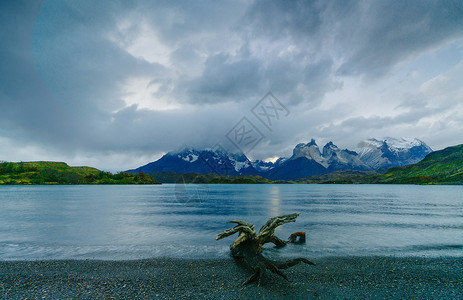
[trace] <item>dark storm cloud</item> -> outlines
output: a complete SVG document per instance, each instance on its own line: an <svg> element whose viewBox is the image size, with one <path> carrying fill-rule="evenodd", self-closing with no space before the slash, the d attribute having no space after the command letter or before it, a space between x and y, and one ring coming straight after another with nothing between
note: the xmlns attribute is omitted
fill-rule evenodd
<svg viewBox="0 0 463 300"><path fill-rule="evenodd" d="M286 37L293 42L307 49L310 54L315 57L325 51L334 52L341 57L342 62L337 74L350 75L362 74L378 76L382 75L399 62L415 54L440 45L444 42L461 36L463 32L463 2L457 0L449 1L423 1L368 1L364 2L354 1L257 1L249 11L247 17L253 33L252 37L267 36L274 41Z"/></svg>
<svg viewBox="0 0 463 300"><path fill-rule="evenodd" d="M230 60L229 55L223 54L218 54L209 57L205 63L204 70L201 77L190 82L191 87L190 91L192 100L196 103L206 102L215 103L225 101L239 101L243 100L243 96L255 95L256 91L260 91L259 85L261 80L261 76L260 72L261 64L258 60L247 57L235 62Z"/></svg>
<svg viewBox="0 0 463 300"><path fill-rule="evenodd" d="M348 54L346 62L339 69L339 74L363 74L377 76L382 75L397 63L406 59L429 48L438 46L445 42L462 35L463 31L463 2L457 1L383 1L373 2L366 5L352 15L351 23L347 28L354 32L351 43L346 42L354 51L349 51L348 47L341 47Z"/></svg>
<svg viewBox="0 0 463 300"><path fill-rule="evenodd" d="M40 9L36 8L27 20L35 20L26 26L15 26L22 23L23 19L19 17L10 21L9 26L23 30L9 32L10 37L18 43L3 44L7 47L16 46L6 55L2 55L6 62L1 67L5 77L2 81L4 95L6 100L2 99L2 105L9 99L12 103L0 113L7 113L15 117L4 119L38 138L70 148L81 147L91 147L105 125L110 121L111 111L124 106L118 86L124 79L131 75L156 74L166 71L161 67L136 58L123 51L103 36L114 24L115 20L105 7L78 5L69 6L64 2L55 3L45 2ZM18 13L23 8L19 4L14 10ZM29 38L22 40L23 35Z"/></svg>
<svg viewBox="0 0 463 300"><path fill-rule="evenodd" d="M255 38L262 36L266 36L277 40L289 35L292 39L297 39L301 38L306 40L319 34L323 21L323 12L326 8L326 3L319 1L256 1L252 7L250 7L243 19L244 24L251 26L251 37ZM312 42L316 43L320 42L314 39Z"/></svg>
<svg viewBox="0 0 463 300"><path fill-rule="evenodd" d="M140 1L128 2L122 1L44 1L40 3L27 1L4 1L0 5L0 137L35 145L44 145L56 152L140 151L144 153L157 153L170 150L184 144L207 146L215 143L270 90L288 106L295 124L284 123L266 143L276 149L284 147L306 132L342 137L349 128L354 132L366 128L379 129L401 124L405 126L433 114L430 108L416 110L396 116L350 117L340 107L328 112L320 109L327 94L343 89L346 78L382 79L397 65L431 49L440 47L463 36L463 1L251 1L187 1L180 4L170 1ZM403 101L399 108L409 109L413 101ZM426 103L430 101L427 95L414 95ZM145 103L137 103L136 93L142 94ZM439 106L439 112L444 114L444 106Z"/></svg>
<svg viewBox="0 0 463 300"><path fill-rule="evenodd" d="M191 88L194 94L199 91L212 91L218 95L215 101L235 101L237 95L223 86L236 87L236 92L246 90L250 95L271 89L276 93L294 99L290 102L296 104L302 101L311 101L315 104L328 92L341 88L342 82L334 76L351 75L360 75L366 78L376 78L384 75L397 64L430 48L437 47L463 34L463 5L461 1L364 2L352 1L256 1L239 20L234 29L239 31L247 48L254 41L262 41L258 46L266 54L261 56L251 51L242 51L232 57L235 62L224 65L224 54L210 58L201 77L195 80L196 87ZM296 50L281 56L282 47L293 45ZM294 95L297 86L303 86L305 91ZM201 97L191 97L189 100L201 102ZM241 74L243 81L232 74ZM255 88L246 84L250 79ZM272 50L278 44L283 45Z"/></svg>

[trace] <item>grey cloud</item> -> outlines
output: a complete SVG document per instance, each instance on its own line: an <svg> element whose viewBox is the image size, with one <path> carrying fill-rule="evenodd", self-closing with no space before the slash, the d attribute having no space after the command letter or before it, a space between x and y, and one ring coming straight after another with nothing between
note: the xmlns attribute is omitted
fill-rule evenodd
<svg viewBox="0 0 463 300"><path fill-rule="evenodd" d="M344 41L345 45L341 45L342 50L347 53L346 61L339 69L339 74L363 74L376 77L382 75L399 62L426 50L463 35L463 1L411 1L401 2L394 1L388 2L380 1L367 3L358 11L353 14L349 23L345 24L354 34L350 36L351 41ZM351 46L353 51L348 50Z"/></svg>
<svg viewBox="0 0 463 300"><path fill-rule="evenodd" d="M323 16L321 14L325 8L324 1L255 1L254 5L250 7L243 19L244 24L251 27L252 37L255 38L263 36L268 36L274 39L280 39L287 36L306 39L317 34L320 30Z"/></svg>
<svg viewBox="0 0 463 300"><path fill-rule="evenodd" d="M338 89L342 87L342 82L333 78L332 76L333 64L331 60L326 59L319 62L305 66L304 71L304 83L307 88L310 92L310 96L320 100L326 92L332 91Z"/></svg>
<svg viewBox="0 0 463 300"><path fill-rule="evenodd" d="M359 131L359 129L380 130L388 127L392 128L396 126L406 125L415 126L418 122L424 118L436 113L435 109L433 109L426 107L414 107L414 108L402 113L398 114L395 116L383 116L385 117L379 115L367 117L362 116L349 118L343 121L339 125L331 127L345 130Z"/></svg>
<svg viewBox="0 0 463 300"><path fill-rule="evenodd" d="M219 54L210 57L206 60L204 71L200 78L195 80L190 83L191 87L190 91L191 93L192 102L207 102L242 101L244 96L256 96L256 91L262 93L260 86L262 80L261 69L261 62L255 59L249 58L240 59L237 61L233 61L233 57L225 54Z"/></svg>
<svg viewBox="0 0 463 300"><path fill-rule="evenodd" d="M429 140L422 137L429 134L428 129L419 125L420 121L431 115L436 113L433 109L422 107L415 107L415 108L395 116L383 116L377 115L365 117L365 116L348 117L341 122L335 124L329 120L322 122L317 132L321 136L337 139L342 146L355 148L356 143L366 138L373 137L381 138L385 136L402 136L409 137L411 133L414 137L423 138L427 143Z"/></svg>
<svg viewBox="0 0 463 300"><path fill-rule="evenodd" d="M137 149L142 149L145 151L169 151L183 145L198 147L211 147L221 140L225 140L225 135L239 119L238 118L240 111L226 106L195 108L191 110L175 110L163 112L139 109L134 105L126 108L114 114L111 123L105 123L101 131L98 136L99 141L98 144L102 149L117 149L122 150L130 148ZM113 139L117 136L121 136L125 139Z"/></svg>
<svg viewBox="0 0 463 300"><path fill-rule="evenodd" d="M14 29L5 35L12 41L1 45L4 51L1 57L6 62L0 66L3 77L1 81L2 96L0 100L3 107L0 111L2 126L12 128L13 137L17 132L28 132L29 138L58 144L71 150L77 147L92 148L98 134L110 119L112 111L124 106L118 85L129 75L150 75L155 76L165 71L162 67L133 57L107 40L105 35L110 28L111 20L106 14L91 13L106 10L93 7L91 9L79 6L70 8L56 7L47 1L42 7L22 11L23 7L19 2L13 10L21 16L11 20L7 18L1 19ZM68 5L61 1L58 5ZM25 17L27 29L23 24Z"/></svg>
<svg viewBox="0 0 463 300"><path fill-rule="evenodd" d="M235 26L236 18L240 17L245 11L247 7L247 1L215 1L209 0L207 1L184 1L180 4L174 1L137 1L135 10L140 17L149 22L160 36L163 42L171 46L180 47L185 44L208 40L207 36L216 36L218 44L225 44L228 38L227 33Z"/></svg>
<svg viewBox="0 0 463 300"><path fill-rule="evenodd" d="M313 1L198 2L140 1L128 3L121 1L44 1L41 5L26 1L1 2L0 11L0 136L31 143L66 153L104 153L114 151L120 153L158 153L176 148L181 145L212 146L241 118L248 114L254 104L270 90L292 111L288 119L280 124L256 152L261 158L295 143L301 138L322 137L347 140L349 136L365 136L400 126L406 127L436 112L425 109L414 109L395 118L383 117L378 111L378 117L350 118L340 107L321 112L318 105L323 103L326 93L343 88L345 76L382 77L397 64L432 48L441 46L463 34L462 1L397 2ZM152 111L124 103L127 91L123 88L127 79L144 78L150 87L160 87L149 96L154 101L159 98L177 105L177 110ZM132 55L125 50L143 33L143 26L148 26L168 49L169 64L160 65ZM407 109L416 107L412 98L397 109ZM415 95L417 103L431 103L432 99Z"/></svg>
<svg viewBox="0 0 463 300"><path fill-rule="evenodd" d="M337 75L364 75L376 77L383 75L399 62L426 50L463 35L463 3L459 1L371 1L367 2L349 1L293 1L289 3L285 1L257 1L249 10L244 21L251 33L251 38L259 38L266 37L273 41L285 38L305 49L307 54L315 57L325 52L337 55L341 63Z"/></svg>

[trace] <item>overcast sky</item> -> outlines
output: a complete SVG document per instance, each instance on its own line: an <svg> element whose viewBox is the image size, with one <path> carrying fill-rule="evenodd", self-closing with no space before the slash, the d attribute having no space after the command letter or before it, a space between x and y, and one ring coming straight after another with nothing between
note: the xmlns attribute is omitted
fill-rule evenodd
<svg viewBox="0 0 463 300"><path fill-rule="evenodd" d="M2 1L0 5L0 160L9 161L51 160L64 161L72 165L87 165L114 172L137 167L159 158L162 154L186 145L196 147L213 147L218 143L232 148L233 133L244 126L260 134L259 142L245 154L254 159L265 159L276 156L289 156L295 144L315 138L320 147L330 140L342 148L355 149L358 142L367 138L400 137L417 137L436 150L463 143L463 1L156 1L61 1ZM277 110L267 110L267 116L260 111L265 103L274 103ZM271 102L260 101L269 91L279 100Z"/></svg>

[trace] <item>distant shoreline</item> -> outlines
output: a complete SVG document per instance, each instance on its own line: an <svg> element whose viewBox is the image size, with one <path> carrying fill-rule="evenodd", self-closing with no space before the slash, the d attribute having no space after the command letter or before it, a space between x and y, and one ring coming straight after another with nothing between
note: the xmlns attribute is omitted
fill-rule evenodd
<svg viewBox="0 0 463 300"><path fill-rule="evenodd" d="M102 171L95 168L83 166L77 167L72 167L63 162L35 161L37 162L21 162L17 163L9 162L0 162L0 185L78 185L83 184L87 185L100 184L159 184L154 179L144 173L132 174L121 172L114 174Z"/></svg>
<svg viewBox="0 0 463 300"><path fill-rule="evenodd" d="M463 258L381 257L330 257L315 259L317 266L299 265L284 271L291 283L268 272L265 276L261 288L254 284L242 287L241 283L250 275L249 271L242 269L231 258L223 259L182 259L162 258L127 261L73 260L27 261L0 261L0 298L10 299L41 298L86 298L97 299L124 298L143 299L150 298L175 299L183 297L190 299L218 298L231 299L254 299L258 298L273 299L309 299L358 298L362 299L385 298L420 298L463 298Z"/></svg>

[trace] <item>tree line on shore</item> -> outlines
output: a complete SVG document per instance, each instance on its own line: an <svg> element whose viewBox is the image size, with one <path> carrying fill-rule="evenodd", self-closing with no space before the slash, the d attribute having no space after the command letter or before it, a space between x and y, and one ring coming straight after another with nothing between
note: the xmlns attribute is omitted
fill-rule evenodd
<svg viewBox="0 0 463 300"><path fill-rule="evenodd" d="M71 167L64 163L60 162L0 162L0 184L6 185L27 184L35 185L46 184L156 184L157 182L148 175L142 173L136 174L132 174L121 172L114 174L89 167Z"/></svg>

